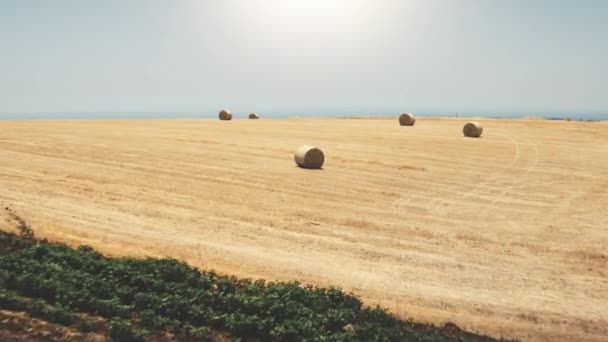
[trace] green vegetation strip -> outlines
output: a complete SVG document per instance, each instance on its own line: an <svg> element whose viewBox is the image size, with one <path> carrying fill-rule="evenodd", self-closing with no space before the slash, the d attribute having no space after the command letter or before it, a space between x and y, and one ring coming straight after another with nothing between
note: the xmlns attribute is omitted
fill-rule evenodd
<svg viewBox="0 0 608 342"><path fill-rule="evenodd" d="M238 339L265 341L296 341L303 340L326 341L460 341L489 340L489 338L462 331L454 326L439 328L400 320L380 308L366 308L358 298L335 288L328 289L302 285L296 282L285 283L243 280L195 269L177 260L163 259L106 258L86 245L75 249L62 244L49 243L3 233L0 236L0 309L26 311L31 315L58 324L75 327L84 332L103 328L114 341L136 341L169 333L175 336L197 340Z"/></svg>

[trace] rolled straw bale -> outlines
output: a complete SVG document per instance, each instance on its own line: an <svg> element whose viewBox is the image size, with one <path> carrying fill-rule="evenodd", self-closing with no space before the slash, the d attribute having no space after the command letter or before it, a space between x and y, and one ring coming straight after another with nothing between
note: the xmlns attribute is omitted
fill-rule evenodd
<svg viewBox="0 0 608 342"><path fill-rule="evenodd" d="M232 113L230 111L226 110L223 110L219 112L219 119L222 120L231 120L232 118Z"/></svg>
<svg viewBox="0 0 608 342"><path fill-rule="evenodd" d="M260 116L256 113L253 113L249 114L249 119L260 119Z"/></svg>
<svg viewBox="0 0 608 342"><path fill-rule="evenodd" d="M478 122L472 121L474 122L469 122L465 124L463 128L463 132L466 137L480 137L483 131L483 127Z"/></svg>
<svg viewBox="0 0 608 342"><path fill-rule="evenodd" d="M399 118L399 122L401 126L412 126L414 125L416 120L414 115L411 113L402 113Z"/></svg>
<svg viewBox="0 0 608 342"><path fill-rule="evenodd" d="M296 151L294 157L295 161L297 165L303 168L312 169L320 169L324 162L324 156L323 152L319 149L313 146L308 145L304 145L299 147Z"/></svg>

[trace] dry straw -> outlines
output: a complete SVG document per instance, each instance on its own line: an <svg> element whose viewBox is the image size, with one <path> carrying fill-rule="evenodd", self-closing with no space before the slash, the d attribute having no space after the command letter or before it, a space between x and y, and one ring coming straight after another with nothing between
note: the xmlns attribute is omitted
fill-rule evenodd
<svg viewBox="0 0 608 342"><path fill-rule="evenodd" d="M233 115L232 114L230 111L226 110L223 110L219 112L219 119L222 120L231 120Z"/></svg>
<svg viewBox="0 0 608 342"><path fill-rule="evenodd" d="M399 118L399 122L401 126L412 126L414 125L416 120L414 115L411 113L402 113Z"/></svg>
<svg viewBox="0 0 608 342"><path fill-rule="evenodd" d="M249 114L249 119L260 119L260 116L256 113L253 113Z"/></svg>
<svg viewBox="0 0 608 342"><path fill-rule="evenodd" d="M478 122L472 121L474 122L469 122L465 124L463 128L463 132L466 137L476 137L474 138L480 137L483 131L483 127Z"/></svg>
<svg viewBox="0 0 608 342"><path fill-rule="evenodd" d="M303 168L310 169L320 169L324 162L324 156L323 152L319 149L315 147L309 145L305 145L299 147L296 151L294 157L295 161L297 165Z"/></svg>

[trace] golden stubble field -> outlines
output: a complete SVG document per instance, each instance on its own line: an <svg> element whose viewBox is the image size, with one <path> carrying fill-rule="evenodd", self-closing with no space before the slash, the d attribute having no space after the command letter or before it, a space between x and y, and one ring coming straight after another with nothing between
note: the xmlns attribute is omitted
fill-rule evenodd
<svg viewBox="0 0 608 342"><path fill-rule="evenodd" d="M395 119L295 119L218 121L214 120L0 121L0 201L30 223L38 236L75 245L86 243L109 255L172 256L198 266L240 276L340 286L361 295L369 304L378 304L402 316L438 323L452 321L464 328L488 334L528 340L608 340L608 124L535 120L481 120L485 128L481 140L462 137L463 119L418 119L415 127L400 127ZM323 149L327 157L323 170L304 170L294 166L293 150L301 144L313 144ZM13 229L8 221L1 220L2 228Z"/></svg>

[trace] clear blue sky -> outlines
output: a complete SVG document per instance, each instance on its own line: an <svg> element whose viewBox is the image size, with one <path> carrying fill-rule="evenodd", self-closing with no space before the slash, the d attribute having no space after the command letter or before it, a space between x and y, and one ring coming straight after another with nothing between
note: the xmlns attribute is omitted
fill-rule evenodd
<svg viewBox="0 0 608 342"><path fill-rule="evenodd" d="M53 113L145 113L215 112L224 107L239 111L306 113L369 113L410 111L428 113L547 113L551 112L608 113L608 1L505 0L237 0L0 0L0 114Z"/></svg>

